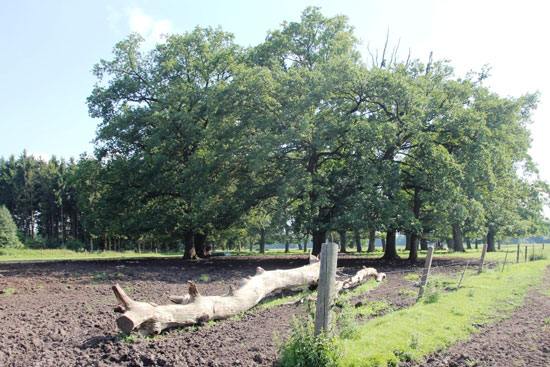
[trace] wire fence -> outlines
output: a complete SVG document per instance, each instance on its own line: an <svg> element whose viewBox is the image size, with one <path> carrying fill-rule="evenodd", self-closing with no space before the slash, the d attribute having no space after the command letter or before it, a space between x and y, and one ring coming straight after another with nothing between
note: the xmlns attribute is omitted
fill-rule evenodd
<svg viewBox="0 0 550 367"><path fill-rule="evenodd" d="M541 258L545 258L545 246L543 244L538 246L530 245L522 245L518 253L517 249L507 251L503 260L499 258L486 260L482 268L496 269L502 266L502 272L506 266L511 266L520 263L524 263ZM430 273L456 268L456 272L446 273L445 275L451 278L456 278L458 288L465 278L477 275L477 272L473 273L468 273L469 267L473 270L479 266L480 258L471 258L467 259L434 265L430 266ZM414 288L419 288L419 284L420 276L408 284L401 284L390 286L381 285L362 294L365 295L378 290L382 290L386 292L390 292L394 290L402 290L405 292ZM379 269L388 276L395 274L400 274L421 273L424 269L416 266L415 268L391 270L386 271ZM433 261L437 263L445 260L445 258L434 258ZM502 253L497 256L501 257Z"/></svg>

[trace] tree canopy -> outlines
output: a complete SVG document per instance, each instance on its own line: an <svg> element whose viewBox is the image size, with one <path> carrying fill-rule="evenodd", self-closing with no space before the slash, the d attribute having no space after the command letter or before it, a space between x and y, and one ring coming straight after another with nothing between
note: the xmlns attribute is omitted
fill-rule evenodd
<svg viewBox="0 0 550 367"><path fill-rule="evenodd" d="M191 32L169 35L164 42L147 51L140 36L133 34L115 45L112 60L101 60L93 69L98 81L88 100L90 115L99 119L95 157L83 157L78 161L39 161L25 155L0 161L0 202L13 212L19 230L32 237L36 228L42 236L63 241L70 237L118 245L125 241L174 247L184 243L186 259L204 255L209 238L233 245L253 241L263 247L267 238L288 242L291 235L300 240L311 235L314 255L331 232L353 232L356 238L377 232L386 235L385 259L397 258L395 239L398 232L408 234L411 260L416 262L419 240L453 239L453 250L463 251L464 238L487 238L490 250L494 250L494 239L543 233L548 226L541 212L549 195L548 185L540 180L529 154L530 138L528 126L539 96L535 93L516 98L501 97L484 86L487 70L456 78L450 62L388 58L368 63L363 59L351 26L344 16L324 17L318 8L307 8L298 22L284 23L256 47L244 48L235 43L232 35L220 29L198 27Z"/></svg>

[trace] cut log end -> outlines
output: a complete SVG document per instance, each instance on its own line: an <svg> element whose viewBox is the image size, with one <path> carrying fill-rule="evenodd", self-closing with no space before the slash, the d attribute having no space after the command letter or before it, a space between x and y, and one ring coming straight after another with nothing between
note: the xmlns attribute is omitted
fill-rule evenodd
<svg viewBox="0 0 550 367"><path fill-rule="evenodd" d="M124 315L121 315L116 321L117 325L124 333L129 334L132 332L135 326L134 322L128 317Z"/></svg>

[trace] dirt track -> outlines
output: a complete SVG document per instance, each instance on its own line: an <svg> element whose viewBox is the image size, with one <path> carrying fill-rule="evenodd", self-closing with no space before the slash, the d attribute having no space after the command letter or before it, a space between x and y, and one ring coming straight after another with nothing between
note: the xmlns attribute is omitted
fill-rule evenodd
<svg viewBox="0 0 550 367"><path fill-rule="evenodd" d="M226 257L197 262L184 262L178 259L58 262L42 263L0 264L0 290L7 292L0 295L0 366L272 366L276 358L276 335L286 336L292 316L304 311L304 305L284 305L265 310L254 310L237 319L222 321L196 328L170 330L154 338L133 337L124 339L115 325L116 316L113 312L116 302L111 290L112 283L119 283L133 299L160 303L169 303L168 296L182 294L187 291L185 284L189 279L197 281L202 295L225 294L231 284L236 284L240 278L254 274L258 265L267 270L293 268L307 263L306 257ZM392 273L385 284L369 294L369 300L385 299L396 309L410 305L415 299L397 294L400 287L410 287L410 282L403 279L403 273ZM410 269L406 263L386 264L370 260L343 257L338 264L344 272L352 274L363 265L375 267L382 271ZM546 348L542 353L532 353L537 357L531 366L546 365L536 363L550 359ZM539 315L541 323L550 316ZM479 364L490 366L506 366L506 364ZM544 309L550 314L550 308L546 303ZM454 364L427 364L441 366ZM475 337L478 344L480 335Z"/></svg>

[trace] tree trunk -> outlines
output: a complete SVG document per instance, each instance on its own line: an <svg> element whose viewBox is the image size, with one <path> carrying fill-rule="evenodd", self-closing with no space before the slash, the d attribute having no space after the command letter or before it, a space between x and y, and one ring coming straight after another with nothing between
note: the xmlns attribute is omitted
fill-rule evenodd
<svg viewBox="0 0 550 367"><path fill-rule="evenodd" d="M326 232L324 231L314 231L312 235L313 246L312 251L312 255L315 256L319 255L321 251L321 248L322 244L326 242Z"/></svg>
<svg viewBox="0 0 550 367"><path fill-rule="evenodd" d="M196 256L200 258L205 258L206 256L206 249L207 233L201 234L203 233L196 233L194 236L194 245Z"/></svg>
<svg viewBox="0 0 550 367"><path fill-rule="evenodd" d="M467 248L468 249L472 249L471 243L471 239L468 237L464 240L466 240Z"/></svg>
<svg viewBox="0 0 550 367"><path fill-rule="evenodd" d="M387 231L386 238L386 244L383 259L392 261L393 260L399 259L399 257L397 253L396 244L396 230L394 229L390 229Z"/></svg>
<svg viewBox="0 0 550 367"><path fill-rule="evenodd" d="M61 235L61 243L64 244L65 242L65 234L64 217L63 204L61 204L60 212L60 217Z"/></svg>
<svg viewBox="0 0 550 367"><path fill-rule="evenodd" d="M408 258L411 263L416 264L418 260L418 252L419 236L414 233L410 235L410 247L409 258Z"/></svg>
<svg viewBox="0 0 550 367"><path fill-rule="evenodd" d="M263 254L265 253L265 229L262 228L260 231L260 241L259 245L260 249L260 253Z"/></svg>
<svg viewBox="0 0 550 367"><path fill-rule="evenodd" d="M346 231L339 231L340 243L340 253L347 253L346 242Z"/></svg>
<svg viewBox="0 0 550 367"><path fill-rule="evenodd" d="M428 242L426 238L421 238L420 242L421 250L426 251L428 248Z"/></svg>
<svg viewBox="0 0 550 367"><path fill-rule="evenodd" d="M306 253L308 249L308 236L306 235L304 239L303 245L303 249L304 253Z"/></svg>
<svg viewBox="0 0 550 367"><path fill-rule="evenodd" d="M453 238L447 238L446 243L447 241L447 246L449 250L453 250L454 252L455 246L454 248L454 243Z"/></svg>
<svg viewBox="0 0 550 367"><path fill-rule="evenodd" d="M354 229L354 235L355 239L356 247L357 252L360 253L362 252L361 238L360 231L356 229Z"/></svg>
<svg viewBox="0 0 550 367"><path fill-rule="evenodd" d="M160 306L145 302L137 302L128 297L118 284L113 286L113 291L120 305L114 311L123 313L116 321L118 327L125 333L129 333L136 329L146 334L156 334L167 328L186 326L210 320L218 320L228 318L246 311L253 307L268 295L278 290L291 289L307 285L317 284L319 277L320 262L314 257L310 257L310 264L302 267L286 270L280 270L266 271L258 266L255 277L241 279L239 289L234 289L231 285L228 294L221 296L201 296L193 282L189 282L189 294L181 297L171 297L172 301L177 304ZM374 269L367 268L360 271L353 277L337 282L336 287L339 290L357 285L372 276L379 281L385 278L385 274L379 273Z"/></svg>
<svg viewBox="0 0 550 367"><path fill-rule="evenodd" d="M477 251L478 247L479 241L476 237L474 244L475 242L475 248Z"/></svg>
<svg viewBox="0 0 550 367"><path fill-rule="evenodd" d="M382 249L385 254L386 248L386 240L385 238L381 238L382 248Z"/></svg>
<svg viewBox="0 0 550 367"><path fill-rule="evenodd" d="M453 236L454 250L458 252L465 252L465 250L463 244L463 240L461 228L457 225L455 223L452 227Z"/></svg>
<svg viewBox="0 0 550 367"><path fill-rule="evenodd" d="M194 235L192 231L189 231L185 233L184 240L184 255L183 259L187 260L196 259L197 255L195 250L194 239Z"/></svg>
<svg viewBox="0 0 550 367"><path fill-rule="evenodd" d="M490 252L494 252L496 251L495 246L495 232L496 232L493 226L490 226L489 229L487 236L487 251Z"/></svg>
<svg viewBox="0 0 550 367"><path fill-rule="evenodd" d="M406 235L405 249L406 251L410 251L411 247L411 235L412 234L408 233Z"/></svg>
<svg viewBox="0 0 550 367"><path fill-rule="evenodd" d="M285 242L285 253L289 253L290 251L290 242L288 238L287 238Z"/></svg>
<svg viewBox="0 0 550 367"><path fill-rule="evenodd" d="M376 249L375 244L376 238L376 234L375 230L370 230L369 233L369 239L368 248L367 252L374 252Z"/></svg>

